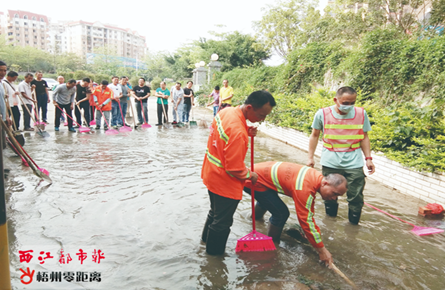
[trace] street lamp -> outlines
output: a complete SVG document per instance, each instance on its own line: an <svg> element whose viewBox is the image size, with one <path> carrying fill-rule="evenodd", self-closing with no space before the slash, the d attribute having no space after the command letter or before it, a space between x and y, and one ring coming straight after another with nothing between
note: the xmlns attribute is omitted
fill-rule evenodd
<svg viewBox="0 0 445 290"><path fill-rule="evenodd" d="M205 66L205 62L204 61L200 61L199 63L200 67L204 67Z"/></svg>
<svg viewBox="0 0 445 290"><path fill-rule="evenodd" d="M217 61L219 57L216 53L215 53L211 55L211 60L213 61Z"/></svg>

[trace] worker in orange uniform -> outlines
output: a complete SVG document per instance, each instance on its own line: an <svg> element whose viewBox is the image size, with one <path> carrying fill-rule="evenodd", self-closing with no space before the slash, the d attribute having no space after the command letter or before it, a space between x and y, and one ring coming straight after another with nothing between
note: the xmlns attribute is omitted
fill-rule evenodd
<svg viewBox="0 0 445 290"><path fill-rule="evenodd" d="M207 145L207 149L203 164L201 176L208 190L210 201L210 208L201 238L206 244L206 253L213 255L223 255L233 220L233 215L242 196L245 181L250 180L254 185L257 179L257 175L249 170L244 163L245 156L248 148L248 136L256 136L256 128L247 126L247 120L254 123L264 120L276 103L272 95L266 91L256 91L249 95L243 105L236 107L229 107L219 112L213 120Z"/></svg>
<svg viewBox="0 0 445 290"><path fill-rule="evenodd" d="M113 98L113 92L108 86L108 81L104 80L101 83L101 85L96 87L92 94L96 109L100 112L96 112L96 129L100 129L101 119L103 113L105 121L104 122L104 130L109 130L107 125L110 121L111 109L111 98Z"/></svg>
<svg viewBox="0 0 445 290"><path fill-rule="evenodd" d="M319 192L323 200L337 200L338 196L344 195L347 190L347 182L346 178L339 174L330 174L324 177L321 173L316 170L309 167L293 163L273 161L255 164L255 172L258 176L258 180L254 185L256 203L255 208L255 219L262 219L263 215L268 211L272 214L269 220L268 234L275 242L279 241L284 226L290 214L287 206L278 195L278 193L292 197L294 201L299 222L304 232L306 237L319 254L320 260L328 264L332 264L332 257L329 251L325 248L321 238L320 228L315 224L314 215L314 205L317 191ZM245 185L244 191L250 194L252 183L248 180Z"/></svg>

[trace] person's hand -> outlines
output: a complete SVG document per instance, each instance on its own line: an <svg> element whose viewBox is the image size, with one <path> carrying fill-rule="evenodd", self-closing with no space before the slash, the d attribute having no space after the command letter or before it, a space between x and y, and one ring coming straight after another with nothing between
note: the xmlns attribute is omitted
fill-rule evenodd
<svg viewBox="0 0 445 290"><path fill-rule="evenodd" d="M35 89L36 87L36 85L34 83L31 87L33 88L31 89Z"/></svg>
<svg viewBox="0 0 445 290"><path fill-rule="evenodd" d="M248 135L251 136L256 136L257 134L257 127L251 126L249 127L248 128Z"/></svg>
<svg viewBox="0 0 445 290"><path fill-rule="evenodd" d="M6 117L6 123L8 127L11 127L12 126L12 122L10 118L8 117Z"/></svg>
<svg viewBox="0 0 445 290"><path fill-rule="evenodd" d="M316 248L316 249L319 254L319 256L320 262L324 263L326 266L330 267L333 262L333 259L331 253L324 247L320 248Z"/></svg>
<svg viewBox="0 0 445 290"><path fill-rule="evenodd" d="M258 174L254 172L251 172L251 177L250 179L253 186L257 181L258 179Z"/></svg>
<svg viewBox="0 0 445 290"><path fill-rule="evenodd" d="M368 174L371 175L375 172L375 166L372 161L373 160L368 159L367 161L366 159L366 165L368 169Z"/></svg>
<svg viewBox="0 0 445 290"><path fill-rule="evenodd" d="M74 108L74 103L73 104L72 102L70 107L72 111Z"/></svg>
<svg viewBox="0 0 445 290"><path fill-rule="evenodd" d="M307 162L306 165L307 166L313 168L314 168L315 162L313 157L309 157Z"/></svg>
<svg viewBox="0 0 445 290"><path fill-rule="evenodd" d="M50 99L48 97L47 102L48 103L50 103Z"/></svg>
<svg viewBox="0 0 445 290"><path fill-rule="evenodd" d="M57 102L55 101L53 101L54 106L59 107Z"/></svg>

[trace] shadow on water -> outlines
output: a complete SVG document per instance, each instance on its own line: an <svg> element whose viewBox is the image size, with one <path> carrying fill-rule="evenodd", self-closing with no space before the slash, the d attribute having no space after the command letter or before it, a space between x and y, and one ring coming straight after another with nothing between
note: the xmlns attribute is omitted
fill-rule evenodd
<svg viewBox="0 0 445 290"><path fill-rule="evenodd" d="M351 289L341 278L318 262L318 255L296 231L297 219L293 202L290 198L282 197L292 212L276 251L235 255L236 240L251 231L249 196L245 196L238 207L224 257L208 256L199 238L209 205L208 196L200 177L200 170L206 147L208 130L197 128L171 128L156 127L113 136L105 135L102 130L89 134L69 133L66 127L57 133L48 125L49 138L29 134L25 148L38 164L49 171L54 183L48 187L39 184L36 178L10 151L5 152L11 173L7 181L12 283L15 289L308 289L305 284L311 285L312 289ZM347 220L347 205L344 197L340 202L338 218L325 217L322 199L318 197L315 206L315 219L321 230L324 243L333 256L338 267L362 289L445 289L445 239L443 234L420 237L411 234L410 227L365 206L360 226L351 226ZM443 220L427 220L417 216L417 207L426 204L368 179L365 191L366 201L395 215L420 226L445 227ZM34 282L25 287L20 281L20 267L40 271L101 272L102 282ZM273 160L306 163L306 153L260 134L256 139L256 162ZM19 260L18 250L33 250L33 259L28 263ZM92 260L92 251L101 249L105 257L99 264ZM58 260L61 249L73 259L67 264L60 264ZM196 110L197 120L203 117L210 121L210 111ZM266 233L268 217L266 213L265 221L257 224L259 232ZM38 259L40 251L49 252L54 258L42 261ZM77 255L80 249L87 253L87 259L81 264ZM156 120L155 112L150 111L150 124Z"/></svg>

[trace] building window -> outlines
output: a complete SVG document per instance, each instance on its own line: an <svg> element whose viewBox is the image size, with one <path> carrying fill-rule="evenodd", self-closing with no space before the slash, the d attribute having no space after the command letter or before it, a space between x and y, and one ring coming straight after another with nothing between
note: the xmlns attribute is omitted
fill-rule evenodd
<svg viewBox="0 0 445 290"><path fill-rule="evenodd" d="M20 15L16 14L15 13L14 18L19 18L19 16Z"/></svg>
<svg viewBox="0 0 445 290"><path fill-rule="evenodd" d="M23 19L28 19L28 16L26 15L24 15Z"/></svg>
<svg viewBox="0 0 445 290"><path fill-rule="evenodd" d="M13 35L13 32L8 32L8 35Z"/></svg>
<svg viewBox="0 0 445 290"><path fill-rule="evenodd" d="M32 18L33 21L36 21L36 17L34 15Z"/></svg>
<svg viewBox="0 0 445 290"><path fill-rule="evenodd" d="M42 18L39 19L41 20L39 21L44 22L44 19Z"/></svg>
<svg viewBox="0 0 445 290"><path fill-rule="evenodd" d="M26 41L26 43L29 43L29 41Z"/></svg>

